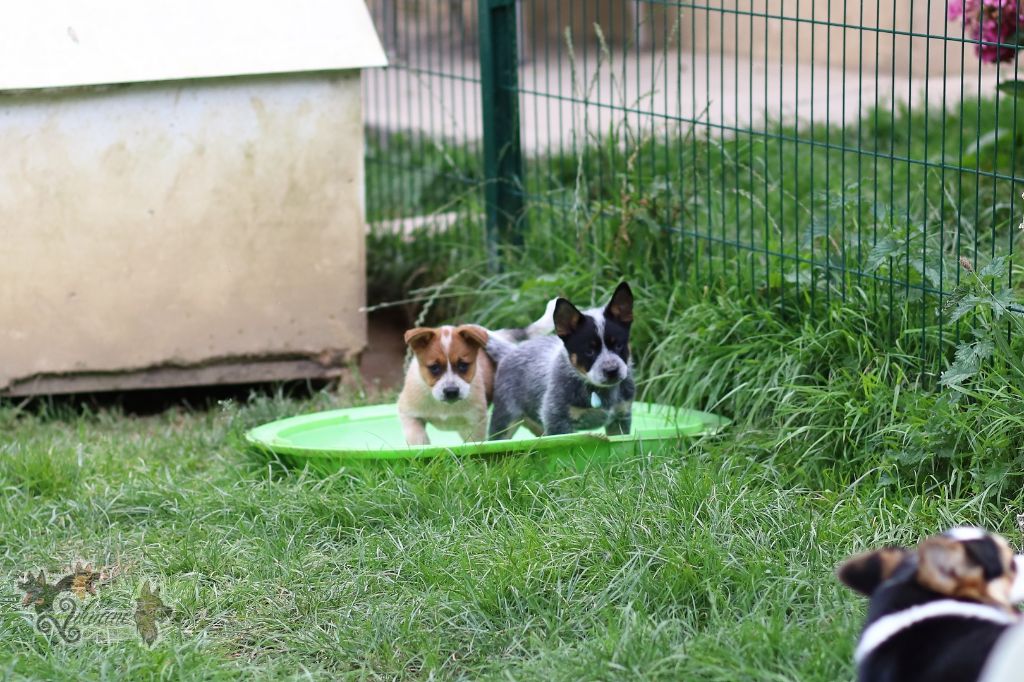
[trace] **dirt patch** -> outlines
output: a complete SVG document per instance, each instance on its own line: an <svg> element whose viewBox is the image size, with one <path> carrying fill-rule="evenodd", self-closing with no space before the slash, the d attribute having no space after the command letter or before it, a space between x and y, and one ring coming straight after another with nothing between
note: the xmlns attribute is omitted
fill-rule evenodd
<svg viewBox="0 0 1024 682"><path fill-rule="evenodd" d="M405 346L402 334L411 326L404 311L395 308L378 310L368 313L368 345L361 355L359 369L363 381L368 386L382 390L399 389L404 375Z"/></svg>

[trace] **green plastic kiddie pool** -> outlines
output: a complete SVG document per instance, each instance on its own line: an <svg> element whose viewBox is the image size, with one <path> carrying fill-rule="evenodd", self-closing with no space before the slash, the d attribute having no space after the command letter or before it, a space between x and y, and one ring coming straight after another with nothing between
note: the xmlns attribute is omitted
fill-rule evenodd
<svg viewBox="0 0 1024 682"><path fill-rule="evenodd" d="M727 419L708 413L648 403L633 403L632 433L627 435L609 437L599 430L552 436L537 437L522 427L508 440L465 443L455 432L439 431L428 424L427 431L431 444L427 446L407 446L395 403L329 411L281 419L247 431L246 440L254 450L294 466L306 466L328 472L368 460L405 460L443 456L463 456L509 454L533 454L555 464L568 462L575 464L647 451L677 443L680 439L715 432L729 423Z"/></svg>

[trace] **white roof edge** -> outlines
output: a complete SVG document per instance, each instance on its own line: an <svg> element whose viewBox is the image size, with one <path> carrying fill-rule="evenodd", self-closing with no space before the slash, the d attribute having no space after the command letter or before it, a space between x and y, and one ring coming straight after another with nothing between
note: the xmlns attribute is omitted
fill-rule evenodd
<svg viewBox="0 0 1024 682"><path fill-rule="evenodd" d="M176 0L172 3L158 3L141 0L36 0L24 3L5 3L0 10L0 90L24 90L254 75L333 71L386 66L388 61L363 0L213 0Z"/></svg>

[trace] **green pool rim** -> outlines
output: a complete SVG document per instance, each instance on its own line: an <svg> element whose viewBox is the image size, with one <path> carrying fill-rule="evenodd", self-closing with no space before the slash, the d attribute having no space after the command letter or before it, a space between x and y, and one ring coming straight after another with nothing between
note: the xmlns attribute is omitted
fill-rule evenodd
<svg viewBox="0 0 1024 682"><path fill-rule="evenodd" d="M394 403L340 409L300 415L270 422L246 431L244 438L249 446L264 453L312 459L335 460L400 460L454 455L461 456L522 452L537 452L554 449L591 448L609 444L669 440L715 433L730 423L729 419L709 413L657 404L637 402L633 404L634 422L644 417L656 417L667 420L665 426L644 428L627 435L607 436L600 432L591 431L568 434L451 445L439 445L368 448L328 448L303 445L296 442L294 437L306 431L332 424L340 428L348 421L361 418L372 419L395 417L397 426L397 409Z"/></svg>

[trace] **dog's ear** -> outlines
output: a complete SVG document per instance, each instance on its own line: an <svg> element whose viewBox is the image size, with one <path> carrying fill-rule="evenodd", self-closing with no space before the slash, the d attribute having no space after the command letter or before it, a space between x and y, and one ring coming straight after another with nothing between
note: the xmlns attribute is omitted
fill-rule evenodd
<svg viewBox="0 0 1024 682"><path fill-rule="evenodd" d="M1005 542L1000 539L1002 547L997 543L996 536L989 536L980 539L964 541L963 545L970 559L981 567L986 579L994 578L1007 572L1013 559L1011 550Z"/></svg>
<svg viewBox="0 0 1024 682"><path fill-rule="evenodd" d="M908 553L906 549L899 547L889 547L856 555L848 559L837 568L837 576L841 582L855 591L865 596L871 596L878 587L889 578L906 557Z"/></svg>
<svg viewBox="0 0 1024 682"><path fill-rule="evenodd" d="M566 299L562 298L558 298L555 303L553 314L553 320L556 333L559 337L564 338L571 335L579 326L582 321L583 314L570 302Z"/></svg>
<svg viewBox="0 0 1024 682"><path fill-rule="evenodd" d="M942 535L928 537L918 546L918 581L922 586L944 595L970 598L984 601L988 599L984 568L970 556L964 543Z"/></svg>
<svg viewBox="0 0 1024 682"><path fill-rule="evenodd" d="M628 327L633 320L633 295L627 282L623 281L617 287L609 303L605 308L604 313L607 318L615 320Z"/></svg>
<svg viewBox="0 0 1024 682"><path fill-rule="evenodd" d="M418 327L413 329L407 330L404 335L405 343L414 350L419 350L430 344L433 340L436 334L436 329Z"/></svg>
<svg viewBox="0 0 1024 682"><path fill-rule="evenodd" d="M456 328L456 331L465 342L471 346L481 349L485 347L488 341L488 332L483 328L477 325L462 325Z"/></svg>

